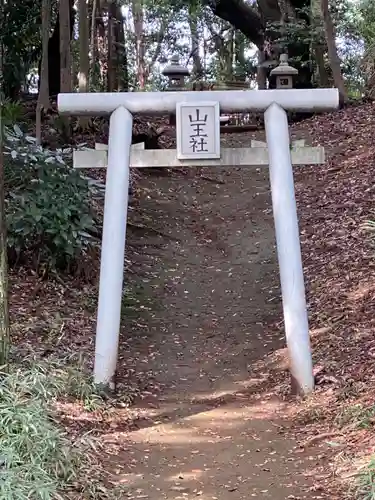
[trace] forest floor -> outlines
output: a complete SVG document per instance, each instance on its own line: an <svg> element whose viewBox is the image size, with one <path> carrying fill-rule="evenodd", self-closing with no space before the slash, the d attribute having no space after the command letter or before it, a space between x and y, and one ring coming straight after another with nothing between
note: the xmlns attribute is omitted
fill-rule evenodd
<svg viewBox="0 0 375 500"><path fill-rule="evenodd" d="M325 166L295 167L295 179L317 389L313 396L304 401L291 397L283 328L272 213L267 169L243 168L211 169L150 173L138 180L137 194L130 207L126 263L124 309L118 376L119 399L135 403L130 407L118 404L97 413L68 406L60 417L70 430L100 436L111 482L124 484L127 498L224 500L252 498L297 499L357 499L349 487L361 463L368 464L375 449L373 426L375 422L375 340L373 336L375 287L373 250L362 223L373 216L374 198L373 178L375 114L370 103L314 118L292 126L293 138L305 138L309 145L323 144L329 156ZM92 361L97 285L67 279L62 283L41 282L32 274L18 270L11 275L13 328L21 338L20 347L26 352L29 344L44 357L53 352L86 352ZM245 147L254 134L225 136L223 145Z"/></svg>

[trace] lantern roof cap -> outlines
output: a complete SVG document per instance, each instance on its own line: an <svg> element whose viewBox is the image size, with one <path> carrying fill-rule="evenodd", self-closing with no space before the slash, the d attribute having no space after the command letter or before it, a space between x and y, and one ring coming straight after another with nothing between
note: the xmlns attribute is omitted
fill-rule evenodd
<svg viewBox="0 0 375 500"><path fill-rule="evenodd" d="M280 61L278 66L271 71L270 75L273 76L289 76L298 75L298 70L295 68L289 65L288 60L288 54L285 54L285 53L280 55Z"/></svg>
<svg viewBox="0 0 375 500"><path fill-rule="evenodd" d="M191 75L187 67L180 65L179 60L179 56L176 54L171 57L169 65L168 65L163 69L162 74L165 76L171 77L176 76L187 76Z"/></svg>

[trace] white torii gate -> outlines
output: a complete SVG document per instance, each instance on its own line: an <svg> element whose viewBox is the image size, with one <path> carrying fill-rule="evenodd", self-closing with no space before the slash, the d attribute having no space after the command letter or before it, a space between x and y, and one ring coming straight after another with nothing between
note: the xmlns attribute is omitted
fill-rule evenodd
<svg viewBox="0 0 375 500"><path fill-rule="evenodd" d="M187 165L210 166L230 166L269 165L272 200L280 275L286 337L289 352L292 377L299 391L306 393L313 391L314 384L301 254L293 177L292 164L311 164L324 162L321 148L297 148L291 151L286 111L325 111L337 109L339 105L338 89L277 89L275 90L124 93L96 93L58 94L58 109L61 114L98 116L110 115L109 141L103 229L95 357L94 378L96 383L111 384L116 370L121 312L129 179L129 167L161 166L174 167ZM131 152L133 113L156 114L181 113L181 106L204 108L212 103L224 113L264 112L266 137L268 148L225 149L220 152L220 146L217 142L217 129L215 125L216 144L210 154L192 159L176 159L176 152L169 150L150 151L135 150ZM78 155L75 161L83 167L105 166L107 151L95 151L94 163L80 164ZM183 136L178 147L177 156L183 157ZM96 163L98 153L105 153L100 164ZM183 123L177 120L177 126Z"/></svg>

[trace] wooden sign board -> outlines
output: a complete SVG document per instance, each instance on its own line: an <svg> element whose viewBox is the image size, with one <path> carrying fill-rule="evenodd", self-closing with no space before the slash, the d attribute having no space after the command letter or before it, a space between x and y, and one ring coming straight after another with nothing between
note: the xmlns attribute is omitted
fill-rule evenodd
<svg viewBox="0 0 375 500"><path fill-rule="evenodd" d="M176 134L177 160L197 160L220 159L220 108L218 102L207 102L181 102L176 104Z"/></svg>

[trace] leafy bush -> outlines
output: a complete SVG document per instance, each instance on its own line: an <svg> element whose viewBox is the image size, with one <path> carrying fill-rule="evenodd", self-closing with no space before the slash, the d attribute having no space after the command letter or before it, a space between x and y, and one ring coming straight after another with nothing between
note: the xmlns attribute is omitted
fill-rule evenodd
<svg viewBox="0 0 375 500"><path fill-rule="evenodd" d="M16 374L22 374L22 378L17 378L17 390L25 394L42 399L46 402L54 400L60 397L73 398L81 402L85 408L93 411L99 408L103 402L103 399L92 379L85 370L83 360L79 357L68 357L63 360L50 358L46 361L37 364L33 361L29 364L28 369L17 370ZM26 366L27 359L22 363Z"/></svg>
<svg viewBox="0 0 375 500"><path fill-rule="evenodd" d="M33 498L47 499L60 498L57 494L59 489L72 473L72 457L69 444L63 434L52 422L42 401L35 398L25 399L25 394L17 389L16 380L6 377L0 386L0 412L1 456L2 466L0 470L0 498L10 500L19 500Z"/></svg>
<svg viewBox="0 0 375 500"><path fill-rule="evenodd" d="M1 104L0 113L0 117L2 126L11 126L15 123L18 123L22 121L23 111L22 105L20 101L12 101L8 99L4 99Z"/></svg>
<svg viewBox="0 0 375 500"><path fill-rule="evenodd" d="M16 124L12 129L6 129L4 152L6 156L5 177L8 238L8 245L12 262L31 257L37 269L42 265L55 269L73 270L97 243L95 235L95 221L90 203L90 194L94 187L89 185L89 181L81 176L79 172L68 166L65 159L71 150L49 151L37 145L33 137L25 136Z"/></svg>
<svg viewBox="0 0 375 500"><path fill-rule="evenodd" d="M0 381L0 500L65 500L69 498L82 498L96 500L122 498L120 492L114 488L106 489L102 481L103 473L96 452L101 445L94 438L90 440L85 436L80 438L76 436L73 443L54 418L51 408L57 397L68 396L89 398L96 406L104 401L94 392L94 386L78 368L61 366L57 362L33 364L27 369L18 367L9 374L1 374ZM82 496L77 496L78 490Z"/></svg>

